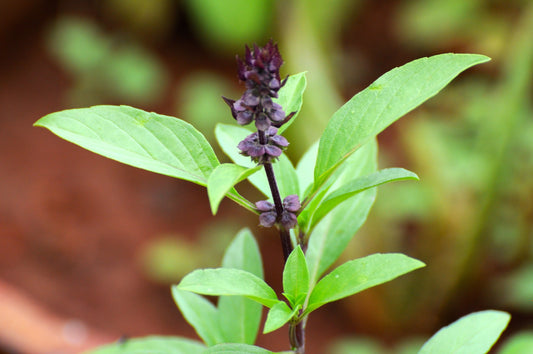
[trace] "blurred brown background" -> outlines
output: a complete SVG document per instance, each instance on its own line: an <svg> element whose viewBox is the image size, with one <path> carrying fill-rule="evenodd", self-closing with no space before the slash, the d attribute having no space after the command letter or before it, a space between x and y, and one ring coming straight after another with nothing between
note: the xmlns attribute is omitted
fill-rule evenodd
<svg viewBox="0 0 533 354"><path fill-rule="evenodd" d="M161 0L153 1L131 0L22 0L0 2L0 353L74 353L127 336L166 334L196 337L171 300L169 286L195 267L217 266L230 239L243 226L251 227L262 248L267 280L280 290L281 254L276 235L256 227L257 220L226 200L215 217L211 216L204 188L130 167L92 154L31 125L39 118L57 110L99 104L125 104L189 120L214 143L212 131L217 122L231 122L231 116L219 96L239 96L234 57L243 53L245 44L264 43L271 38L278 42L285 61L283 74L307 71L308 85L302 114L288 132L292 144L289 153L295 160L317 139L331 114L345 101L383 73L416 58L444 52L469 52L489 55L493 60L462 75L439 95L380 135L380 167L405 167L418 173L422 181L383 187L368 221L347 250L346 259L377 252L402 252L424 261L429 267L383 286L326 307L309 318L308 353L393 353L412 349L442 326L470 312L490 308L506 310L514 316L502 342L533 329L533 125L532 121L533 5L527 0L330 1L304 0L268 1ZM273 350L287 349L287 334L282 330L259 338L258 344Z"/></svg>

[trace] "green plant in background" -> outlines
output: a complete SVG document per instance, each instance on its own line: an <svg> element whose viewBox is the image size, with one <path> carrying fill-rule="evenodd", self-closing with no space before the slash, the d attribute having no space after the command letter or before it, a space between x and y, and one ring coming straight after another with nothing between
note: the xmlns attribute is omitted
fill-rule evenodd
<svg viewBox="0 0 533 354"><path fill-rule="evenodd" d="M416 60L385 74L342 106L331 118L319 141L310 147L296 167L283 152L289 143L282 135L300 111L306 80L302 73L280 80L279 69L283 62L276 46L270 41L265 47L247 48L245 57L239 60L239 78L245 83L246 91L238 101L224 98L239 125L255 124L254 131L232 125L219 124L214 132L222 149L235 163L220 164L206 138L189 124L176 118L147 112L127 106L97 106L52 113L40 119L35 125L45 127L59 136L91 151L130 165L192 182L206 187L213 215L217 212L221 199L227 197L258 216L263 227L275 227L279 233L285 262L283 274L283 300L263 279L263 262L256 242L249 229L241 230L227 249L220 268L194 270L172 287L172 295L187 321L194 327L203 343L172 337L152 337L128 340L97 350L101 352L156 350L172 353L271 353L266 349L253 346L260 326L262 305L269 309L262 331L266 334L288 324L290 349L298 354L305 352L305 327L311 313L325 304L350 296L424 266L422 262L398 253L376 254L348 261L324 275L340 256L366 218L375 198L377 186L393 181L419 179L414 173L400 168L377 170L377 146L375 137L389 125L437 93L462 71L489 60L486 56L467 54L444 54ZM510 315L496 311L486 311L470 315L443 329L424 344L420 353L450 352L486 353L507 325ZM233 187L246 178L268 199L253 204ZM200 295L220 296L216 306Z"/></svg>
<svg viewBox="0 0 533 354"><path fill-rule="evenodd" d="M222 257L224 250L239 229L234 220L228 220L209 223L201 230L199 239L194 241L188 241L179 235L172 234L158 235L149 241L147 245L143 247L139 258L140 264L144 272L153 280L166 284L172 283L198 267L214 267L220 264L218 260Z"/></svg>
<svg viewBox="0 0 533 354"><path fill-rule="evenodd" d="M256 0L252 1L244 0L227 0L223 2L216 0L186 0L185 4L193 25L196 31L204 42L208 45L215 48L227 51L235 51L244 43L263 39L272 34L268 32L273 18L275 1L266 0Z"/></svg>
<svg viewBox="0 0 533 354"><path fill-rule="evenodd" d="M152 55L137 44L118 35L112 36L106 35L91 21L75 17L64 17L56 22L50 32L47 39L49 51L65 70L71 75L74 84L69 95L69 101L74 105L85 105L100 102L104 99L111 99L140 104L146 104L152 102L159 97L166 83L164 69Z"/></svg>
<svg viewBox="0 0 533 354"><path fill-rule="evenodd" d="M533 5L523 8L519 21L514 22L513 34L498 54L501 70L491 82L479 76L471 76L448 90L427 105L425 110L417 112L397 130L399 146L395 152L381 150L385 161L399 159L409 162L423 180L418 185L398 184L384 186L383 192L391 198L378 200L374 210L358 240L359 252L368 252L373 249L410 249L417 255L430 255L434 266L423 274L414 274L410 282L398 282L388 285L388 291L375 295L393 316L398 333L402 328L420 325L420 314L434 313L438 315L424 317L424 327L436 326L435 321L465 304L457 300L457 294L475 294L476 303L479 299L529 315L533 307L532 266L533 253L532 234L533 158L533 130L531 96L533 69L533 43L530 38L533 31ZM361 316L357 304L351 301L346 303L348 309L356 316ZM359 253L349 251L347 256L354 257ZM384 325L379 319L374 323L378 327ZM441 1L440 6L452 5ZM412 291L416 283L417 291Z"/></svg>

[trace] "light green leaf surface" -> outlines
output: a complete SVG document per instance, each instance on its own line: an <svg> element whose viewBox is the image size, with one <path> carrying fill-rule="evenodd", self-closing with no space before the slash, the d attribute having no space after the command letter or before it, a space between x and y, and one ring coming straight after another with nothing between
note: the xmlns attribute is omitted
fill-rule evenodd
<svg viewBox="0 0 533 354"><path fill-rule="evenodd" d="M519 332L514 334L505 341L498 352L498 354L518 354L533 353L533 330Z"/></svg>
<svg viewBox="0 0 533 354"><path fill-rule="evenodd" d="M298 245L291 253L286 261L283 273L283 283L284 295L289 301L292 308L302 305L309 290L309 273L304 253Z"/></svg>
<svg viewBox="0 0 533 354"><path fill-rule="evenodd" d="M218 323L218 310L213 304L203 297L191 292L181 290L174 286L171 289L172 295L183 316L187 321L195 330L199 337L209 346L225 342L223 333Z"/></svg>
<svg viewBox="0 0 533 354"><path fill-rule="evenodd" d="M217 166L214 170L213 170L208 179L207 186L208 195L211 208L213 215L217 214L218 207L223 198L229 193L236 184L244 180L259 170L261 166L250 168L228 163Z"/></svg>
<svg viewBox="0 0 533 354"><path fill-rule="evenodd" d="M392 123L436 94L460 73L470 67L491 60L486 56L470 54L442 54L416 60L394 69L383 75L367 88L356 95L345 104L333 115L321 137L314 175L317 186L321 184L323 180L328 178L338 165L342 163L346 158L367 141L374 137Z"/></svg>
<svg viewBox="0 0 533 354"><path fill-rule="evenodd" d="M339 257L365 220L375 199L376 189L370 189L352 197L338 205L311 230L306 257L310 275L310 283L315 284L318 279ZM326 185L334 189L341 186L355 178L373 173L377 168L377 142L373 140L356 151L334 175ZM305 221L299 225L306 225ZM310 203L309 208L313 208Z"/></svg>
<svg viewBox="0 0 533 354"><path fill-rule="evenodd" d="M127 106L115 106L103 105L86 108L73 109L52 113L38 120L34 125L47 128L55 134L64 139L98 154L135 167L181 179L205 186L209 176L219 163L211 147L203 135L191 125L179 119L142 110ZM247 209L254 211L253 205L234 191L228 196L233 200Z"/></svg>
<svg viewBox="0 0 533 354"><path fill-rule="evenodd" d="M510 314L501 311L487 310L488 311L475 312L463 317L451 324L441 329L426 342L419 352L419 354L483 354L487 353L507 326L510 319Z"/></svg>
<svg viewBox="0 0 533 354"><path fill-rule="evenodd" d="M286 116L293 112L297 113L285 124L279 128L279 134L281 134L293 123L301 108L303 101L303 94L307 85L305 71L288 77L286 84L278 91L279 98L273 100L282 106Z"/></svg>
<svg viewBox="0 0 533 354"><path fill-rule="evenodd" d="M190 181L205 186L209 175L219 163L211 147L202 134L189 124L177 118L148 112L128 106L104 106L85 108L73 109L52 113L40 119L34 125L47 128L57 135L84 148L117 161L154 172Z"/></svg>
<svg viewBox="0 0 533 354"><path fill-rule="evenodd" d="M228 52L232 54L236 51L243 52L243 43L251 43L267 36L268 30L272 16L274 5L270 0L257 0L253 1L243 0L227 0L222 2L217 0L188 0L180 2L180 10L186 13L191 22L190 23L195 28L195 35L220 51L224 52ZM234 9L238 9L238 14L237 16ZM188 7L183 8L184 5Z"/></svg>
<svg viewBox="0 0 533 354"><path fill-rule="evenodd" d="M214 269L202 269L193 271L184 277L178 285L174 285L179 289L206 295L238 295L245 296L268 307L272 306L279 301L273 289L269 286L260 278L249 272L237 269L219 268Z"/></svg>
<svg viewBox="0 0 533 354"><path fill-rule="evenodd" d="M203 353L208 354L273 354L275 353L265 349L257 346L242 344L229 343L227 344L220 344L209 348Z"/></svg>
<svg viewBox="0 0 533 354"><path fill-rule="evenodd" d="M127 339L127 340L103 346L96 349L85 352L87 354L143 354L147 353L160 354L203 354L206 348L202 343L185 338L166 336L147 336L149 337Z"/></svg>
<svg viewBox="0 0 533 354"><path fill-rule="evenodd" d="M319 204L310 221L308 228L311 228L324 217L334 208L342 202L359 193L368 189L376 187L383 184L395 181L408 180L419 180L418 176L413 172L400 168L388 168L365 176L356 178L332 192Z"/></svg>
<svg viewBox="0 0 533 354"><path fill-rule="evenodd" d="M258 332L261 319L262 307L261 305L247 298L240 296L220 296L218 302L219 325L224 335L225 343L241 343L252 344L254 343ZM263 271L260 250L254 238L248 229L243 229L237 235L225 252L222 264L223 268L232 268L247 271L263 280Z"/></svg>
<svg viewBox="0 0 533 354"><path fill-rule="evenodd" d="M306 191L313 183L313 172L315 167L316 159L318 152L318 147L319 143L318 141L311 145L308 149L303 155L297 165L296 169L296 173L298 178L300 190L300 194L302 201L307 195Z"/></svg>
<svg viewBox="0 0 533 354"><path fill-rule="evenodd" d="M227 268L239 269L250 273L262 279L263 279L263 269L262 260L258 245L249 228L245 228L240 230L234 239L228 247L223 257L222 263L222 267Z"/></svg>
<svg viewBox="0 0 533 354"><path fill-rule="evenodd" d="M280 301L271 308L268 313L263 332L264 334L269 333L273 331L278 329L287 323L296 313L300 309L300 305L293 310L292 311L289 307L284 301Z"/></svg>
<svg viewBox="0 0 533 354"><path fill-rule="evenodd" d="M218 124L215 129L215 135L218 142L225 154L235 163L239 165L251 168L256 166L249 157L244 156L240 154L237 148L238 143L244 139L248 135L253 133L242 126L223 124ZM298 180L295 169L286 155L282 154L276 162L272 164L280 193L283 198L291 194L298 194L299 191ZM271 197L270 188L265 173L255 173L247 179L266 196Z"/></svg>
<svg viewBox="0 0 533 354"><path fill-rule="evenodd" d="M417 260L401 254L376 254L353 260L345 263L335 269L318 282L311 293L306 311L308 313L327 303L335 301L352 295L369 288L386 282L411 271L424 266L424 263Z"/></svg>

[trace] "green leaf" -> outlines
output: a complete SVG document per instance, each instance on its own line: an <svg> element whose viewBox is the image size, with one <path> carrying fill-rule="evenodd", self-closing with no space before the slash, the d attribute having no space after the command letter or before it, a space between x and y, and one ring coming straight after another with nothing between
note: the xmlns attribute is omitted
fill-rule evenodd
<svg viewBox="0 0 533 354"><path fill-rule="evenodd" d="M285 124L280 127L278 134L282 134L294 121L300 110L303 102L303 94L307 84L305 72L302 72L288 77L286 84L282 87L278 93L280 98L273 100L283 107L284 112L288 115L293 112L297 113Z"/></svg>
<svg viewBox="0 0 533 354"><path fill-rule="evenodd" d="M208 179L207 186L208 195L211 208L213 215L217 214L218 206L222 200L236 184L244 180L259 170L261 166L250 168L228 163L229 164L222 164L218 166L213 170Z"/></svg>
<svg viewBox="0 0 533 354"><path fill-rule="evenodd" d="M426 342L419 352L419 354L446 354L450 353L459 354L483 354L488 352L506 327L510 319L510 314L501 311L487 310L488 311L475 312L463 317L451 324L441 329Z"/></svg>
<svg viewBox="0 0 533 354"><path fill-rule="evenodd" d="M317 283L310 296L306 313L313 311L323 305L352 295L369 288L386 282L411 271L424 266L424 263L401 254L376 254L346 262L334 270L323 278Z"/></svg>
<svg viewBox="0 0 533 354"><path fill-rule="evenodd" d="M293 308L303 304L309 290L309 273L304 253L298 245L291 253L286 261L283 273L283 282L284 296L288 299L291 306Z"/></svg>
<svg viewBox="0 0 533 354"><path fill-rule="evenodd" d="M337 206L309 232L310 236L306 257L310 275L310 283L315 284L319 277L324 272L336 261L365 220L375 199L376 189L370 189L352 197ZM377 167L377 141L372 140L348 158L345 164L338 170L326 185L326 187L335 181L332 187L341 186L354 178L375 172Z"/></svg>
<svg viewBox="0 0 533 354"><path fill-rule="evenodd" d="M418 59L388 72L379 78L367 88L356 95L340 108L331 118L320 140L318 155L314 175L315 184L319 185L350 155L367 141L374 137L392 123L436 94L461 72L474 65L491 60L486 56L470 54L442 54L426 58Z"/></svg>
<svg viewBox="0 0 533 354"><path fill-rule="evenodd" d="M344 164L337 169L331 178L322 181L318 189L314 189L318 186L314 183L312 193L306 197L308 200L304 203L303 208L298 217L298 223L305 233L309 233L312 231L311 226L311 222L312 216L322 202L330 192L331 190L335 190L340 188L357 178L376 172L377 168L377 141L373 140L361 148L345 160Z"/></svg>
<svg viewBox="0 0 533 354"><path fill-rule="evenodd" d="M315 167L316 160L318 149L319 142L318 141L311 145L308 149L303 155L297 165L296 169L296 173L298 178L300 190L300 195L302 200L308 196L307 190L313 183L313 171Z"/></svg>
<svg viewBox="0 0 533 354"><path fill-rule="evenodd" d="M200 338L209 346L225 342L222 330L218 324L218 309L210 302L201 296L191 292L181 290L174 285L171 289L173 298L185 319L193 327Z"/></svg>
<svg viewBox="0 0 533 354"><path fill-rule="evenodd" d="M263 332L264 334L269 333L280 328L284 325L294 317L301 307L299 306L292 310L289 307L284 301L280 301L271 308L268 313Z"/></svg>
<svg viewBox="0 0 533 354"><path fill-rule="evenodd" d="M55 134L64 139L98 154L135 167L189 181L203 186L207 185L208 177L219 164L214 152L204 136L188 123L176 118L145 111L127 106L110 106L105 105L86 108L66 110L50 114L37 121L34 125L47 128ZM234 191L228 197L249 210L254 211L253 205Z"/></svg>
<svg viewBox="0 0 533 354"><path fill-rule="evenodd" d="M191 20L191 25L195 27L195 33L203 40L220 50L228 51L233 54L236 50L243 51L243 43L251 43L265 37L272 20L272 13L275 5L269 0L257 0L253 1L243 0L227 0L222 2L215 0L188 0L183 3L188 7L184 11ZM238 9L238 14L235 13L235 9Z"/></svg>
<svg viewBox="0 0 533 354"><path fill-rule="evenodd" d="M499 351L498 354L521 354L528 353L533 347L533 331L523 331L518 333L514 334L504 342Z"/></svg>
<svg viewBox="0 0 533 354"><path fill-rule="evenodd" d="M251 232L248 228L241 229L228 247L223 257L222 266L225 268L231 268L243 270L251 273L259 278L263 279L263 268L261 256L258 245Z"/></svg>
<svg viewBox="0 0 533 354"><path fill-rule="evenodd" d="M178 285L174 285L179 289L206 295L238 295L245 296L268 307L272 306L279 301L273 289L269 286L260 278L249 272L237 269L218 268L216 269L202 269L193 271L184 277Z"/></svg>
<svg viewBox="0 0 533 354"><path fill-rule="evenodd" d="M309 228L311 228L324 217L334 208L342 202L351 197L363 191L389 182L405 180L419 180L418 176L413 172L400 168L388 168L366 176L356 178L329 194L318 206L312 217Z"/></svg>
<svg viewBox="0 0 533 354"><path fill-rule="evenodd" d="M224 334L225 342L253 344L254 343L258 332L261 319L262 309L261 305L249 299L239 296L221 296L218 301L219 326ZM225 252L222 264L223 268L232 268L247 271L262 279L263 279L263 271L260 250L254 238L248 229L243 229L237 235Z"/></svg>
<svg viewBox="0 0 533 354"><path fill-rule="evenodd" d="M176 118L157 114L126 106L94 106L89 108L71 109L50 114L37 121L35 125L47 128L55 134L88 150L123 163L158 173L190 181L203 186L207 184L208 177L219 163L211 147L202 134L189 124Z"/></svg>
<svg viewBox="0 0 533 354"><path fill-rule="evenodd" d="M219 144L226 155L235 163L239 165L251 168L256 166L249 157L244 156L240 154L237 148L238 143L244 139L248 135L253 133L249 130L240 126L223 124L218 124L215 129L215 135ZM272 164L277 181L280 193L283 198L291 194L299 194L298 178L295 170L291 162L285 154L282 154L276 162ZM247 179L266 196L270 197L271 193L267 178L264 173L257 173L252 175Z"/></svg>
<svg viewBox="0 0 533 354"><path fill-rule="evenodd" d="M226 343L228 344L219 344L215 346L209 348L203 353L208 354L245 354L243 353L250 354L273 354L275 353L263 348L256 346L244 344Z"/></svg>
<svg viewBox="0 0 533 354"><path fill-rule="evenodd" d="M143 354L147 353L160 354L203 354L207 348L204 345L196 341L185 338L165 336L147 336L149 337L127 339L116 343L110 344L85 352L87 354L117 354L121 353L128 354Z"/></svg>

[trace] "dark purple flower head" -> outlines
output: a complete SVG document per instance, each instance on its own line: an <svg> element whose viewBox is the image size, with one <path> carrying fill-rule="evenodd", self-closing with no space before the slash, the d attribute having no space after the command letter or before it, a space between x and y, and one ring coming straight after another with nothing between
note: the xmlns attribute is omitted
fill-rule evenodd
<svg viewBox="0 0 533 354"><path fill-rule="evenodd" d="M256 202L256 209L261 212L259 217L260 225L266 227L272 227L277 221L286 229L291 229L297 226L297 217L296 212L298 212L301 206L297 195L290 195L283 199L283 211L278 221L274 205L270 202L264 200Z"/></svg>
<svg viewBox="0 0 533 354"><path fill-rule="evenodd" d="M262 164L271 162L280 156L283 151L289 144L287 140L282 136L277 134L278 129L274 127L270 127L264 132L265 140L265 144L261 144L258 131L249 135L236 146L241 150L241 155L250 156L254 162Z"/></svg>
<svg viewBox="0 0 533 354"><path fill-rule="evenodd" d="M248 84L252 82L266 86L264 87L275 89L277 79L278 85L280 81L279 71L283 62L277 46L271 39L264 47L253 46L253 51L246 45L244 61L237 56L239 78Z"/></svg>
<svg viewBox="0 0 533 354"><path fill-rule="evenodd" d="M253 46L253 51L247 46L244 59L237 57L238 67L238 76L245 84L246 90L240 99L236 101L222 97L231 109L233 117L242 125L247 125L254 119L257 130L266 131L271 125L279 127L285 121L285 113L280 105L272 101L273 98L277 98L279 89L285 84L286 80L281 81L279 71L283 62L277 46L271 39L264 47Z"/></svg>

